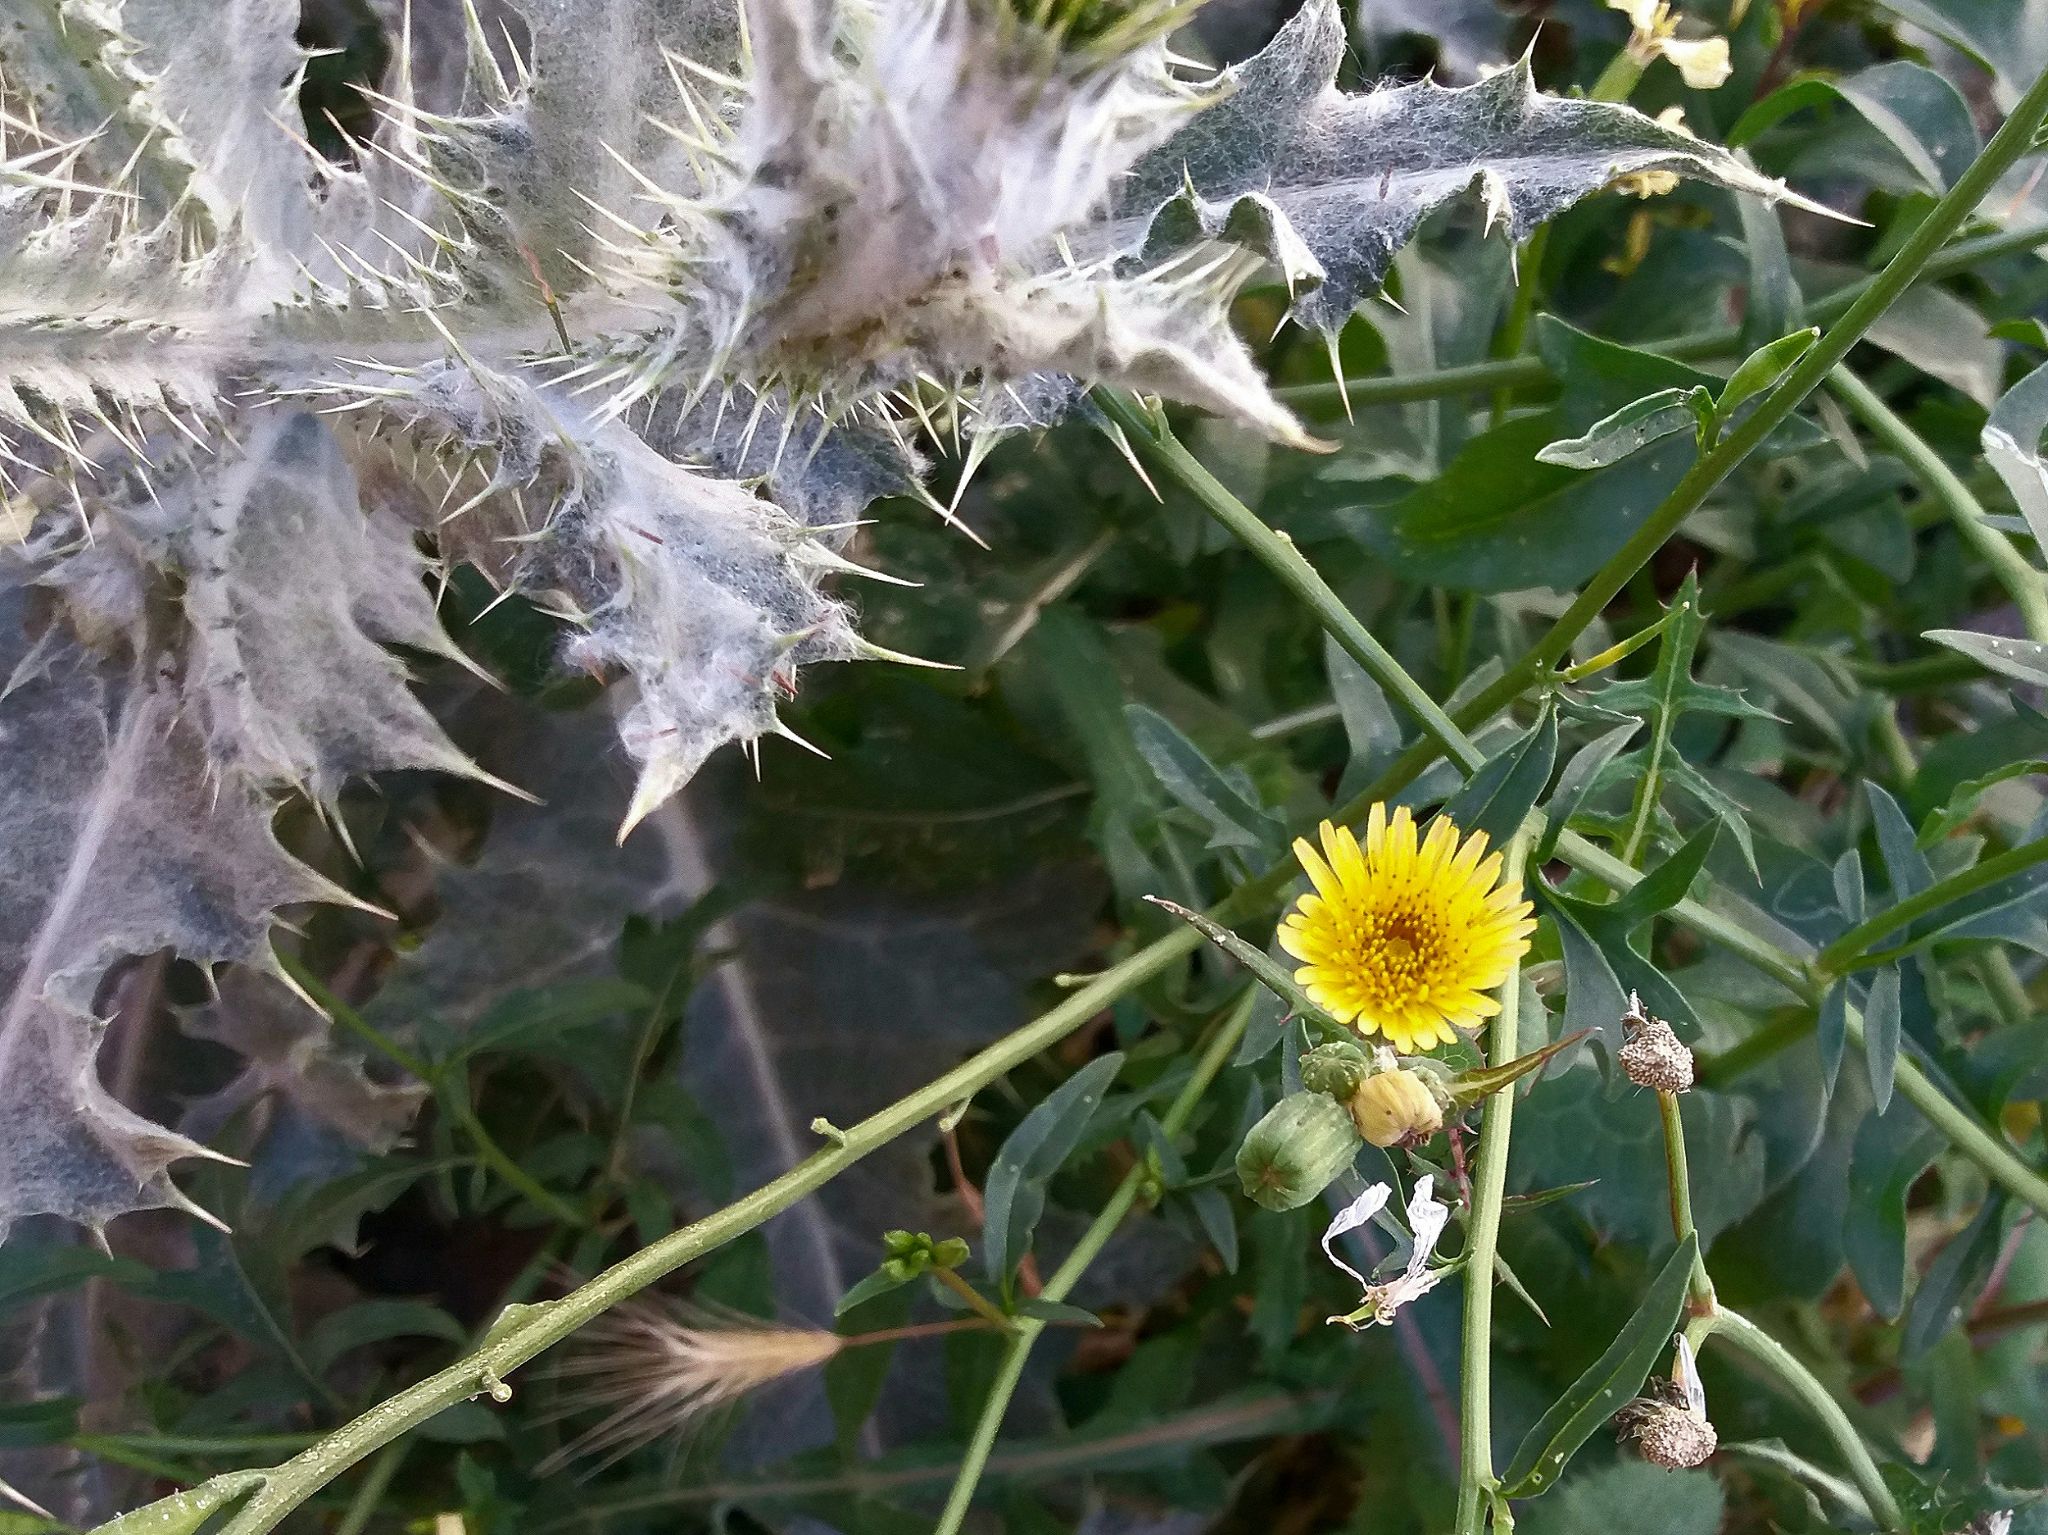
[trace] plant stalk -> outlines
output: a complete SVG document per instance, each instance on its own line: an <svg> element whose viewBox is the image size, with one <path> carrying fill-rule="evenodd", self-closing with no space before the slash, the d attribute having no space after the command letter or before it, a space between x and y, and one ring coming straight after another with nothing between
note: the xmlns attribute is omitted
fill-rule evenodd
<svg viewBox="0 0 2048 1535"><path fill-rule="evenodd" d="M1721 1337L1763 1367L1821 1423L1835 1443L1875 1522L1885 1531L1904 1531L1906 1520L1861 1437L1832 1393L1792 1354L1765 1331L1736 1311L1721 1309L1705 1322L1700 1335Z"/></svg>
<svg viewBox="0 0 2048 1535"><path fill-rule="evenodd" d="M1516 1089L1511 1086L1489 1096L1482 1114L1479 1146L1473 1178L1470 1232L1463 1264L1465 1298L1460 1389L1461 1411L1461 1458L1456 1535L1479 1535L1495 1482L1492 1453L1490 1371L1494 1272ZM1508 974L1500 990L1501 1010L1489 1027L1489 1060L1496 1068L1514 1060L1518 1052L1518 1008L1521 990L1519 963ZM1524 826L1507 845L1502 881L1507 888L1520 889L1533 828Z"/></svg>

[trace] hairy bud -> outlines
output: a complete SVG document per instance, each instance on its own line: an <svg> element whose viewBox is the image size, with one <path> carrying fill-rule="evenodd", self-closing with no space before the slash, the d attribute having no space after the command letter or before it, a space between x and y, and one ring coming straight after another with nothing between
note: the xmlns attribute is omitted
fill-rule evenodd
<svg viewBox="0 0 2048 1535"><path fill-rule="evenodd" d="M1323 1094L1340 1101L1348 1101L1375 1067L1363 1048L1351 1041L1335 1041L1316 1046L1300 1058L1301 1082L1307 1091Z"/></svg>
<svg viewBox="0 0 2048 1535"><path fill-rule="evenodd" d="M1431 1137L1443 1127L1443 1109L1426 1081L1414 1071L1398 1069L1379 1072L1363 1080L1349 1100L1351 1115L1365 1141L1380 1147L1416 1144Z"/></svg>
<svg viewBox="0 0 2048 1535"><path fill-rule="evenodd" d="M1632 994L1628 1013L1621 1019L1626 1037L1618 1058L1624 1073L1633 1084L1675 1094L1690 1090L1696 1074L1691 1051L1680 1041L1668 1023L1645 1012L1638 997Z"/></svg>

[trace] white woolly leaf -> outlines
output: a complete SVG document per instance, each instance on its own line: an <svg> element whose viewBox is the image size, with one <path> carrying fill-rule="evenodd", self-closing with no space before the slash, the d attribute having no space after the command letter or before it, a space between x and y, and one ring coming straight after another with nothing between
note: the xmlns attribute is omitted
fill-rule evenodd
<svg viewBox="0 0 2048 1535"><path fill-rule="evenodd" d="M1519 242L1538 225L1626 173L1668 171L1772 198L1788 197L1782 184L1760 176L1731 154L1619 104L1549 97L1536 89L1527 61L1471 86L1450 89L1428 81L1346 95L1332 84L1347 41L1337 0L1311 0L1258 56L1228 74L1235 91L1139 165L1118 197L1121 215L1143 227L1161 207L1178 202L1174 221L1153 227L1161 235L1182 233L1190 222L1210 236L1238 235L1238 201L1249 196L1283 214L1300 246L1281 236L1264 248L1296 280L1308 275L1298 249L1305 247L1322 269L1322 281L1296 300L1296 318L1327 331L1340 325L1431 211L1477 189L1488 221Z"/></svg>
<svg viewBox="0 0 2048 1535"><path fill-rule="evenodd" d="M270 1096L289 1102L307 1116L363 1150L377 1154L389 1151L406 1132L429 1089L417 1081L386 1082L372 1079L359 1052L341 1047L333 1036L329 1021L277 977L237 968L222 975L216 1000L180 1017L184 1033L230 1047L245 1059L241 1071L227 1085L191 1106L181 1122L187 1127L220 1122L257 1098Z"/></svg>
<svg viewBox="0 0 2048 1535"><path fill-rule="evenodd" d="M387 769L429 768L458 773L475 771L409 690L404 666L384 646L395 643L461 660L439 625L422 578L425 566L408 529L359 507L354 477L331 433L311 415L272 413L258 422L240 462L209 478L190 525L185 608L193 633L188 688L205 726L214 762L259 782L296 784L329 801L349 778Z"/></svg>
<svg viewBox="0 0 2048 1535"><path fill-rule="evenodd" d="M77 653L64 652L9 693L0 709L0 836L9 854L0 864L0 924L15 937L0 957L0 1119L10 1132L0 1143L0 1234L19 1215L51 1212L97 1227L126 1210L184 1203L164 1172L167 1164L200 1148L122 1108L101 1087L93 1063L100 1030L92 1010L101 975L114 960L168 948L199 962L230 960L265 968L272 913L282 904L347 897L287 856L271 835L269 802L245 783L220 780L168 688L106 675ZM19 602L8 603L9 633L20 631Z"/></svg>

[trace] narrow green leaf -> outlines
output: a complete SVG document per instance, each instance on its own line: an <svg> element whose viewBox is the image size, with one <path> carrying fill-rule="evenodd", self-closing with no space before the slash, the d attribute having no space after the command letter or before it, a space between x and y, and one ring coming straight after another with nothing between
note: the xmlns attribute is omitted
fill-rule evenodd
<svg viewBox="0 0 2048 1535"><path fill-rule="evenodd" d="M1558 752L1558 729L1555 713L1546 710L1542 720L1478 769L1462 790L1444 805L1443 812L1465 835L1483 831L1494 845L1502 844L1519 828L1547 786Z"/></svg>
<svg viewBox="0 0 2048 1535"><path fill-rule="evenodd" d="M1991 671L2031 685L2048 685L2048 645L2037 641L1996 636L1961 630L1939 629L1924 632L1923 637L1963 654Z"/></svg>
<svg viewBox="0 0 2048 1535"><path fill-rule="evenodd" d="M1502 1494L1513 1499L1535 1496L1552 1486L1575 1451L1628 1401L1638 1393L1662 1353L1669 1348L1684 1309L1690 1272L1697 1250L1697 1236L1687 1236L1651 1282L1640 1305L1603 1354L1543 1416L1523 1440L1502 1480Z"/></svg>
<svg viewBox="0 0 2048 1535"><path fill-rule="evenodd" d="M1901 1030L1901 976L1897 966L1887 966L1872 979L1864 1007L1864 1048L1874 1103L1879 1113L1884 1112L1890 1101L1895 1077Z"/></svg>
<svg viewBox="0 0 2048 1535"><path fill-rule="evenodd" d="M1253 849L1277 847L1281 838L1280 826L1253 797L1248 784L1234 781L1166 718L1142 704L1127 704L1124 714L1139 752L1172 799L1198 817L1211 831L1209 846Z"/></svg>
<svg viewBox="0 0 2048 1535"><path fill-rule="evenodd" d="M1576 469L1598 469L1614 464L1654 442L1683 431L1696 429L1708 397L1697 385L1693 389L1667 388L1635 401L1599 421L1581 436L1553 441L1540 448L1534 456L1538 462Z"/></svg>
<svg viewBox="0 0 2048 1535"><path fill-rule="evenodd" d="M1570 821L1596 787L1603 772L1641 727L1640 721L1631 720L1608 731L1577 751L1558 777L1556 787L1546 806L1547 824L1543 846L1539 849L1537 863L1543 861L1553 851L1557 837L1570 826Z"/></svg>
<svg viewBox="0 0 2048 1535"><path fill-rule="evenodd" d="M892 1272L890 1266L884 1264L848 1289L835 1306L834 1313L835 1318L845 1315L848 1311L873 1299L910 1283L915 1276Z"/></svg>
<svg viewBox="0 0 2048 1535"><path fill-rule="evenodd" d="M1472 1070L1459 1074L1450 1085L1453 1102L1460 1108L1469 1107L1538 1069L1567 1049L1579 1043L1592 1030L1580 1029L1500 1066Z"/></svg>
<svg viewBox="0 0 2048 1535"><path fill-rule="evenodd" d="M1901 1363L1911 1364L1922 1358L1957 1321L1989 1274L2003 1245L2008 1197L2002 1188L1994 1187L1967 1227L1950 1240L1927 1268L1907 1310L1900 1348Z"/></svg>
<svg viewBox="0 0 2048 1535"><path fill-rule="evenodd" d="M1771 388L1812 345L1819 335L1819 328L1807 328L1776 339L1755 350L1731 373L1716 402L1716 422L1727 424L1741 404Z"/></svg>
<svg viewBox="0 0 2048 1535"><path fill-rule="evenodd" d="M1083 1308L1038 1297L1031 1297L1020 1302L1016 1308L1017 1315L1036 1319L1050 1324L1075 1325L1098 1328L1104 1325L1099 1316Z"/></svg>
<svg viewBox="0 0 2048 1535"><path fill-rule="evenodd" d="M1029 1249L1035 1227L1043 1212L1047 1182L1076 1147L1124 1060L1121 1052L1113 1052L1084 1065L1028 1113L1001 1146L991 1166L984 1190L984 1229L982 1259L984 1270L997 1283L1006 1285L1012 1270Z"/></svg>

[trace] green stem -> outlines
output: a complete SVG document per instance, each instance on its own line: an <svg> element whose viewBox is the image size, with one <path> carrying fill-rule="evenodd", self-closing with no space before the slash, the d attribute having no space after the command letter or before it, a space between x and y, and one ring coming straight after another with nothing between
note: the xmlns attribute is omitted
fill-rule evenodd
<svg viewBox="0 0 2048 1535"><path fill-rule="evenodd" d="M1343 381L1280 387L1274 394L1286 403L1310 411L1339 411L1347 393L1354 408L1425 401L1463 394L1527 387L1552 381L1549 367L1540 356L1528 354L1395 377L1348 378ZM2048 239L2048 224L2032 223L2017 228L1954 242L1924 264L1917 280L1935 281L1967 270L1983 261L2035 249ZM1699 361L1739 354L1743 348L1742 332L1735 326L1638 344L1678 360ZM1817 298L1805 308L1810 323L1825 324L1847 312L1877 281L1876 273Z"/></svg>
<svg viewBox="0 0 2048 1535"><path fill-rule="evenodd" d="M1511 1088L1492 1094L1484 1107L1473 1183L1469 1238L1463 1263L1465 1300L1461 1373L1461 1461L1456 1535L1479 1535L1495 1480L1492 1455L1490 1373L1494 1273L1515 1093ZM1501 1011L1489 1027L1489 1060L1499 1067L1514 1060L1518 1051L1518 1007L1521 989L1519 964L1506 977L1500 991ZM1526 827L1509 842L1502 878L1505 888L1520 889L1532 830Z"/></svg>
<svg viewBox="0 0 2048 1535"><path fill-rule="evenodd" d="M1017 1318L934 1534L957 1535L991 1456L1004 1418L1034 1344L1047 1325L1041 1318ZM1145 1162L1129 1170L1070 1254L1043 1287L1041 1299L1063 1302L1139 1199L1155 1170ZM1159 1121L1168 1138L1184 1129L1200 1099L1231 1058L1249 1020L1259 990L1253 986L1246 991L1196 1063L1192 1073Z"/></svg>
<svg viewBox="0 0 2048 1535"><path fill-rule="evenodd" d="M1766 1369L1819 1420L1835 1443L1878 1526L1886 1531L1903 1531L1906 1521L1866 1446L1833 1394L1793 1355L1767 1333L1739 1313L1723 1309L1710 1318L1702 1334L1721 1337Z"/></svg>
<svg viewBox="0 0 2048 1535"><path fill-rule="evenodd" d="M952 1269L933 1267L930 1271L932 1278L954 1293L978 1317L1006 1333L1012 1332L1017 1325L1014 1319L1006 1315L973 1287L969 1282Z"/></svg>
<svg viewBox="0 0 2048 1535"><path fill-rule="evenodd" d="M1815 969L1823 976L1839 976L1860 967L1874 941L1956 900L1990 886L2048 860L2048 837L2019 845L1934 882L1924 890L1877 913L1827 945L1815 960Z"/></svg>
<svg viewBox="0 0 2048 1535"><path fill-rule="evenodd" d="M1674 1234L1681 1244L1697 1232L1692 1210L1685 1138L1678 1097L1675 1093L1659 1090L1657 1094L1665 1141L1670 1203ZM1704 1252L1696 1247L1690 1286L1692 1308L1695 1315L1712 1315L1717 1308L1714 1287L1705 1265Z"/></svg>
<svg viewBox="0 0 2048 1535"><path fill-rule="evenodd" d="M1903 460L1929 495L1943 508L1964 540L1985 560L2018 609L2032 639L2048 643L2048 586L2004 534L1990 524L1985 508L1947 464L1871 387L1840 365L1829 376L1829 389L1869 428L1876 439Z"/></svg>

